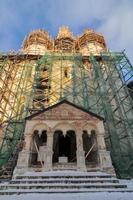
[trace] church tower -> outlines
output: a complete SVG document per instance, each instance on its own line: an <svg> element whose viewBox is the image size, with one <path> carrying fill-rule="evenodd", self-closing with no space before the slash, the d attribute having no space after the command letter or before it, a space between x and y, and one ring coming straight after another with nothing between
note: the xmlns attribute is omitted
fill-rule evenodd
<svg viewBox="0 0 133 200"><path fill-rule="evenodd" d="M28 171L45 171L65 169L69 169L82 171L93 170L98 170L116 174L120 177L132 177L133 173L133 108L132 87L128 87L133 79L133 68L125 53L126 52L110 52L107 47L104 36L91 29L86 29L80 36L74 36L68 27L64 26L60 28L56 37L52 38L47 31L41 29L33 31L25 38L19 53L12 52L0 55L1 74L0 75L1 102L0 107L0 121L1 125L0 132L0 167L6 167L12 162L11 173L15 175L24 173Z"/></svg>

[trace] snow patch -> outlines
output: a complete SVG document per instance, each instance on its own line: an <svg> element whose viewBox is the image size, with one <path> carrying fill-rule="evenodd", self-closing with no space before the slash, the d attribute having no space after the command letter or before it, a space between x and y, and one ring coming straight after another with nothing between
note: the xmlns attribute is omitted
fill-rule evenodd
<svg viewBox="0 0 133 200"><path fill-rule="evenodd" d="M36 199L43 200L66 200L70 199L75 200L113 200L133 200L133 193L118 193L120 192L114 193L116 192L111 193L107 192L103 192L103 193L80 193L74 194L76 193L70 194L71 193L67 194L32 194L20 195L4 196L0 196L0 200L38 200Z"/></svg>

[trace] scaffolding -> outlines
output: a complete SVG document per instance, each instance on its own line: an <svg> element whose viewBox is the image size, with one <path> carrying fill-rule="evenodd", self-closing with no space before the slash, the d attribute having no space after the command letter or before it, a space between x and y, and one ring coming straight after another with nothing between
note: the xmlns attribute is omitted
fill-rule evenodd
<svg viewBox="0 0 133 200"><path fill-rule="evenodd" d="M23 54L11 54L7 55L1 54L0 59L0 88L1 92L0 117L1 128L2 132L0 134L1 139L0 156L0 167L7 165L9 161L14 160L14 152L18 152L21 147L25 125L25 118L31 114L42 110L65 99L87 110L95 113L104 117L105 121L104 121L106 133L105 139L108 150L110 150L112 159L117 175L122 178L133 177L133 100L127 86L131 79L133 81L133 68L124 52L108 52L97 55L90 54L89 56L84 56L78 53L70 53L57 52L50 54L45 54L44 56Z"/></svg>

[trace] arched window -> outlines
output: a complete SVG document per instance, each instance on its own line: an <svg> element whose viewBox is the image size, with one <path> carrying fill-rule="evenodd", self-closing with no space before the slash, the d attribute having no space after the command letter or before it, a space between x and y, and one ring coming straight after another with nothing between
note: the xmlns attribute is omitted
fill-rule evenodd
<svg viewBox="0 0 133 200"><path fill-rule="evenodd" d="M64 69L64 76L65 78L69 78L69 69L70 68L66 67Z"/></svg>

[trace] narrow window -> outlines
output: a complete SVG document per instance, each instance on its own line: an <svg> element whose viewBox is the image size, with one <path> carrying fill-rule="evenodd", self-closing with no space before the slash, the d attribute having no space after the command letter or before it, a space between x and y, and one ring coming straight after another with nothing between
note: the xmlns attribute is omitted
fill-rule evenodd
<svg viewBox="0 0 133 200"><path fill-rule="evenodd" d="M64 70L64 77L68 78L68 69L66 67Z"/></svg>

